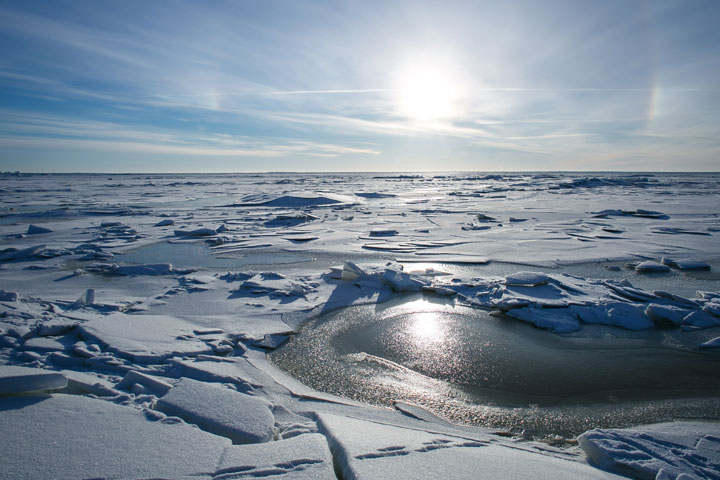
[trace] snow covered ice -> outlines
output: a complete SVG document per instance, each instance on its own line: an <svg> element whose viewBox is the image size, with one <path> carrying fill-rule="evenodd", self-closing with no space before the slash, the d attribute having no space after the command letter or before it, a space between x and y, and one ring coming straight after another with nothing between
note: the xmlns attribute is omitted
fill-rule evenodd
<svg viewBox="0 0 720 480"><path fill-rule="evenodd" d="M615 478L719 478L720 398L720 225L719 174L445 174L411 176L378 174L148 175L4 175L0 205L0 434L1 478Z"/></svg>

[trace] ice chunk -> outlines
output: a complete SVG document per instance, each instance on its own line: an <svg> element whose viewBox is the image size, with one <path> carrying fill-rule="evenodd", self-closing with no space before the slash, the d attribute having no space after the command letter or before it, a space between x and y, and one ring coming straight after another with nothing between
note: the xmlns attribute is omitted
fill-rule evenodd
<svg viewBox="0 0 720 480"><path fill-rule="evenodd" d="M77 320L72 320L65 318L56 318L51 320L38 324L34 332L37 336L54 336L66 334L76 326L78 322Z"/></svg>
<svg viewBox="0 0 720 480"><path fill-rule="evenodd" d="M593 324L600 324L617 326L631 330L644 330L652 327L653 323L645 314L645 305L641 304L632 304L621 302L610 302L610 303L594 305L574 305L570 307L584 323Z"/></svg>
<svg viewBox="0 0 720 480"><path fill-rule="evenodd" d="M95 288L88 288L73 304L80 306L86 305L90 305L94 302L95 292Z"/></svg>
<svg viewBox="0 0 720 480"><path fill-rule="evenodd" d="M680 270L709 270L711 269L710 265L704 262L695 260L684 260L680 261L675 261L670 264Z"/></svg>
<svg viewBox="0 0 720 480"><path fill-rule="evenodd" d="M393 236L398 234L397 230L393 228L381 228L377 227L379 228L373 228L370 232L370 236Z"/></svg>
<svg viewBox="0 0 720 480"><path fill-rule="evenodd" d="M210 432L230 438L235 443L251 443L266 442L272 440L274 420L269 403L260 399L234 391L228 388L184 378L162 398L157 401L157 409L168 415L177 416Z"/></svg>
<svg viewBox="0 0 720 480"><path fill-rule="evenodd" d="M720 317L720 303L716 300L713 301L708 303L707 303L703 306L702 310L715 316Z"/></svg>
<svg viewBox="0 0 720 480"><path fill-rule="evenodd" d="M430 285L430 283L422 280L412 275L402 272L388 269L383 273L382 282L390 287L394 292L416 292L421 291L422 288Z"/></svg>
<svg viewBox="0 0 720 480"><path fill-rule="evenodd" d="M541 272L536 272L522 271L505 277L505 284L509 286L530 286L532 287L547 284L550 279L548 275Z"/></svg>
<svg viewBox="0 0 720 480"><path fill-rule="evenodd" d="M0 365L0 395L6 395L49 391L62 389L66 387L68 383L67 379L61 374L47 370L17 366L4 365ZM2 422L2 417L0 414L0 422Z"/></svg>
<svg viewBox="0 0 720 480"><path fill-rule="evenodd" d="M710 328L720 326L720 318L701 310L697 310L688 314L682 321L683 325L688 325L697 328Z"/></svg>
<svg viewBox="0 0 720 480"><path fill-rule="evenodd" d="M677 326L681 324L684 317L688 315L688 310L673 306L667 305L649 304L645 310L645 314L655 323L662 326Z"/></svg>
<svg viewBox="0 0 720 480"><path fill-rule="evenodd" d="M175 230L174 233L175 236L188 237L196 237L211 236L217 233L215 229L207 228L198 228L200 229L188 230Z"/></svg>
<svg viewBox="0 0 720 480"><path fill-rule="evenodd" d="M31 224L31 225L28 226L27 233L28 235L38 234L51 233L52 231L51 229Z"/></svg>
<svg viewBox="0 0 720 480"><path fill-rule="evenodd" d="M693 478L720 478L720 426L716 423L678 422L653 425L625 430L615 429L596 429L585 433L578 437L579 444L589 457L602 468L638 478L656 478L662 469L666 478L677 478L681 475L689 475Z"/></svg>
<svg viewBox="0 0 720 480"><path fill-rule="evenodd" d="M287 341L289 337L287 335L277 334L265 334L262 339L253 342L252 344L261 348L272 350L277 349Z"/></svg>
<svg viewBox="0 0 720 480"><path fill-rule="evenodd" d="M154 224L155 227L159 227L168 226L174 225L174 221L170 219L164 219Z"/></svg>
<svg viewBox="0 0 720 480"><path fill-rule="evenodd" d="M391 478L395 480L410 479L448 479L489 478L493 479L516 478L550 479L554 480L619 478L612 474L595 469L586 464L561 459L514 448L510 448L484 441L423 431L327 414L321 412L318 416L320 431L326 435L337 464L344 478L369 479Z"/></svg>
<svg viewBox="0 0 720 480"><path fill-rule="evenodd" d="M712 339L700 345L701 348L720 348L720 336Z"/></svg>
<svg viewBox="0 0 720 480"><path fill-rule="evenodd" d="M341 275L341 279L345 281L352 281L365 276L365 272L358 266L351 262L348 261L344 263Z"/></svg>
<svg viewBox="0 0 720 480"><path fill-rule="evenodd" d="M285 440L267 443L250 445L235 445L226 448L221 456L216 475L226 475L230 478L234 478L232 474L249 478L257 477L288 480L293 479L325 479L332 480L336 479L333 466L333 460L328 447L327 441L323 435L310 433L298 436Z"/></svg>
<svg viewBox="0 0 720 480"><path fill-rule="evenodd" d="M42 352L62 351L68 349L68 345L54 338L46 337L33 337L35 338L30 338L24 342L22 348L26 350L32 350Z"/></svg>
<svg viewBox="0 0 720 480"><path fill-rule="evenodd" d="M538 327L549 329L558 333L568 333L580 330L580 322L577 315L573 310L566 308L552 308L530 307L523 307L525 308L512 309L505 313L505 315L530 323Z"/></svg>
<svg viewBox="0 0 720 480"><path fill-rule="evenodd" d="M0 457L2 461L2 477L10 479L31 478L73 479L84 478L139 478L208 479L214 472L224 448L231 445L227 439L207 433L182 423L171 424L149 421L141 411L110 402L77 395L56 394L48 397L8 397L0 399L0 431L6 439L0 443Z"/></svg>
<svg viewBox="0 0 720 480"><path fill-rule="evenodd" d="M19 298L19 294L17 292L13 292L7 291L0 289L0 301L11 302L17 302Z"/></svg>
<svg viewBox="0 0 720 480"><path fill-rule="evenodd" d="M635 271L644 273L659 272L665 272L671 270L668 266L661 263L656 262L652 261L644 261L635 266Z"/></svg>
<svg viewBox="0 0 720 480"><path fill-rule="evenodd" d="M126 374L122 380L116 387L119 388L129 389L134 384L139 384L150 389L151 390L160 394L165 394L173 387L168 382L153 376L140 372L131 370Z"/></svg>
<svg viewBox="0 0 720 480"><path fill-rule="evenodd" d="M607 315L611 325L619 326L631 330L642 330L647 329L653 326L653 322L644 315L643 305L637 305L617 302L610 305L607 311Z"/></svg>
<svg viewBox="0 0 720 480"><path fill-rule="evenodd" d="M45 249L47 245L37 245L18 250L5 251L4 253L0 254L0 261L9 261L21 259L31 258Z"/></svg>
<svg viewBox="0 0 720 480"><path fill-rule="evenodd" d="M81 336L107 346L108 350L122 357L145 363L159 363L173 356L180 355L194 355L211 352L212 348L204 342L192 338L192 332L196 325L172 316L160 315L130 315L117 313L102 317L93 319L78 327Z"/></svg>

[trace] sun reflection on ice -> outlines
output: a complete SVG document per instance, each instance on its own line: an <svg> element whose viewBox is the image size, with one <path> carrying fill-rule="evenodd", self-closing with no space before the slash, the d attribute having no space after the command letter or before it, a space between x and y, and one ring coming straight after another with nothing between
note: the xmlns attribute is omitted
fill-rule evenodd
<svg viewBox="0 0 720 480"><path fill-rule="evenodd" d="M409 331L415 342L425 344L437 344L445 342L447 330L437 313L431 312L424 312L414 315L409 326Z"/></svg>

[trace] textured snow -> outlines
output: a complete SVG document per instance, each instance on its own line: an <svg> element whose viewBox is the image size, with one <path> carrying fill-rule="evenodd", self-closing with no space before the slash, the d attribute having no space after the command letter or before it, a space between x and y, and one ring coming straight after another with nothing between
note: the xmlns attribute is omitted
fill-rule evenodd
<svg viewBox="0 0 720 480"><path fill-rule="evenodd" d="M629 430L611 429L596 429L585 433L578 438L579 443L592 461L603 468L638 479L678 479L682 475L690 475L683 478L720 478L720 424L713 423L677 422L652 425Z"/></svg>
<svg viewBox="0 0 720 480"><path fill-rule="evenodd" d="M229 438L235 443L249 443L266 442L272 439L274 421L269 402L220 386L185 378L157 401L157 409L168 415L177 416L210 432Z"/></svg>

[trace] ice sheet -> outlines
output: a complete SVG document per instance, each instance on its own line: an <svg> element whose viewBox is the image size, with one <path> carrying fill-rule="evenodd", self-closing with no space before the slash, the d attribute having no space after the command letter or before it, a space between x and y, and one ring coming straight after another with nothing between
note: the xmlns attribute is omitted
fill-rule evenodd
<svg viewBox="0 0 720 480"><path fill-rule="evenodd" d="M4 175L0 209L0 365L32 367L10 383L26 397L3 397L0 427L12 432L13 442L1 443L8 477L127 477L204 478L272 472L291 478L327 474L328 463L318 436L300 435L295 442L302 454L267 443L255 449L269 460L252 466L238 445L229 448L222 472L217 461L228 440L192 427L151 408L164 396L175 399L184 416L203 425L226 422L224 396L258 401L287 420L264 423L292 435L315 431L318 417L336 442L335 452L352 452L343 461L349 475L464 474L477 478L543 477L560 478L604 476L569 454L550 450L531 454L472 430L483 447L460 446L462 434L432 434L437 425L391 410L381 410L312 390L268 365L261 350L275 348L286 335L316 315L355 304L374 304L415 292L432 301L492 311L508 322L526 322L546 330L544 334L578 335L595 323L615 325L636 336L671 334L684 347L715 355L720 314L720 291L717 212L720 207L720 176L707 174L441 173L437 174L89 175ZM35 388L60 387L70 395L36 396L26 385L37 374ZM198 400L207 389L220 410L212 412L213 400ZM368 431L367 442L357 437L350 427ZM422 430L408 430L411 421L423 422ZM294 460L319 460L323 462L294 465ZM620 451L608 450L607 456L623 459ZM656 441L665 433L643 432Z"/></svg>

